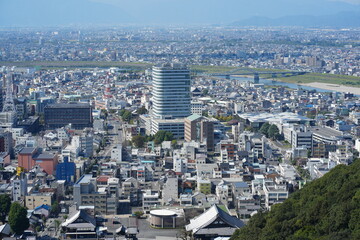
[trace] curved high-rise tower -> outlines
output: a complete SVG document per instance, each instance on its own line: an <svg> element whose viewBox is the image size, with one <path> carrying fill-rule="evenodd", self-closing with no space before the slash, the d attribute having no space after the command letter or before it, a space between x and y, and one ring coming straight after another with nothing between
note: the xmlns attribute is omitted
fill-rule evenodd
<svg viewBox="0 0 360 240"><path fill-rule="evenodd" d="M188 117L191 113L190 100L191 102L190 89L190 70L186 66L179 64L169 63L153 67L152 74L152 83L153 87L152 91L153 95L153 110L152 114L153 118L158 119L172 119Z"/></svg>

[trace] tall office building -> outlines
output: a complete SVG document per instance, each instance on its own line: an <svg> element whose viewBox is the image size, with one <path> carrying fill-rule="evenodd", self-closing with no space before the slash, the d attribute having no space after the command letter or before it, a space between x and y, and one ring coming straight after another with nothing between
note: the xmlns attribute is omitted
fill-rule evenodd
<svg viewBox="0 0 360 240"><path fill-rule="evenodd" d="M163 64L159 66L154 66L152 74L153 80L153 118L158 119L170 119L183 118L187 117L191 115L190 106L191 97L190 96L190 70L186 66L179 64L170 63L166 64Z"/></svg>
<svg viewBox="0 0 360 240"><path fill-rule="evenodd" d="M60 128L65 126L72 123L72 127L76 129L82 129L88 127L92 127L93 122L92 113L92 109L89 104L75 103L63 104L60 103L56 104L48 104L44 109L44 114L45 124L48 129L55 128Z"/></svg>

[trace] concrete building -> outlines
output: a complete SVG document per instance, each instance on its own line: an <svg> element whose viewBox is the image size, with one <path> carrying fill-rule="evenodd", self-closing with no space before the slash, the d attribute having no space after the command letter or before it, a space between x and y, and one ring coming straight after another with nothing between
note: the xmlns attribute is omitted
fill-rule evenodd
<svg viewBox="0 0 360 240"><path fill-rule="evenodd" d="M58 162L57 158L57 154L44 153L40 153L38 149L36 148L30 148L24 147L18 154L18 167L22 167L28 171L36 165L38 165L48 174L53 174L53 173L56 168Z"/></svg>
<svg viewBox="0 0 360 240"><path fill-rule="evenodd" d="M185 119L184 124L185 140L188 142L193 141L197 141L206 143L207 149L209 151L213 151L214 149L214 126L213 122L202 116L195 114L194 114L186 118Z"/></svg>
<svg viewBox="0 0 360 240"><path fill-rule="evenodd" d="M6 152L10 154L12 153L12 148L13 146L12 141L13 143L12 133L10 132L0 132L0 152Z"/></svg>
<svg viewBox="0 0 360 240"><path fill-rule="evenodd" d="M162 195L163 206L164 205L168 205L178 201L178 179L175 175L175 177L168 177L163 188Z"/></svg>
<svg viewBox="0 0 360 240"><path fill-rule="evenodd" d="M191 101L191 114L195 114L202 115L202 111L204 110L204 106L202 102L199 102Z"/></svg>
<svg viewBox="0 0 360 240"><path fill-rule="evenodd" d="M315 126L317 127L312 127L311 130L313 134L313 141L318 143L331 144L336 144L337 141L342 139L345 137L343 132L333 129L334 128Z"/></svg>
<svg viewBox="0 0 360 240"><path fill-rule="evenodd" d="M180 118L181 119L152 119L151 130L151 134L153 135L157 133L158 131L162 130L167 131L172 133L174 138L179 139L183 138L184 136L184 119Z"/></svg>
<svg viewBox="0 0 360 240"><path fill-rule="evenodd" d="M50 104L46 106L44 110L44 114L45 124L47 128L58 128L63 127L71 123L72 128L78 129L82 129L88 127L92 127L93 122L92 111L92 107L88 104L73 103L69 104Z"/></svg>
<svg viewBox="0 0 360 240"><path fill-rule="evenodd" d="M187 164L188 166L188 162L187 159L183 158L180 158L176 156L173 156L173 169L176 173L180 173L184 174L186 173L188 169Z"/></svg>
<svg viewBox="0 0 360 240"><path fill-rule="evenodd" d="M270 209L273 204L281 203L285 201L289 196L289 193L286 185L284 184L278 184L274 182L266 182L265 180L263 189L265 196L265 207L268 209Z"/></svg>
<svg viewBox="0 0 360 240"><path fill-rule="evenodd" d="M98 188L96 178L93 178L91 174L85 174L74 184L73 189L74 203L78 206L94 206L95 213L104 214L116 214L117 208L117 204L118 198L114 195L108 193L105 186Z"/></svg>
<svg viewBox="0 0 360 240"><path fill-rule="evenodd" d="M312 132L310 131L305 131L301 130L299 131L293 131L292 134L292 139L291 144L292 142L292 148L305 147L310 150L311 150L313 144L312 143Z"/></svg>
<svg viewBox="0 0 360 240"><path fill-rule="evenodd" d="M210 194L211 192L211 181L207 179L198 178L197 181L197 187L198 191L204 194Z"/></svg>
<svg viewBox="0 0 360 240"><path fill-rule="evenodd" d="M122 161L122 145L120 144L116 145L111 151L111 159L116 161L117 163L121 163Z"/></svg>
<svg viewBox="0 0 360 240"><path fill-rule="evenodd" d="M32 210L41 205L46 204L50 206L52 205L53 201L53 193L46 193L44 194L32 194L28 196L25 197L25 206L30 210Z"/></svg>
<svg viewBox="0 0 360 240"><path fill-rule="evenodd" d="M27 191L28 183L26 174L23 172L18 175L14 176L11 180L12 188L12 200L15 201L23 201L25 196L27 195Z"/></svg>
<svg viewBox="0 0 360 240"><path fill-rule="evenodd" d="M165 228L165 229L181 227L184 221L182 219L184 218L183 214L178 214L179 211L176 212L171 210L164 209L160 209L158 210L154 210L150 211L150 225L155 228Z"/></svg>
<svg viewBox="0 0 360 240"><path fill-rule="evenodd" d="M63 162L58 164L56 170L56 179L59 180L65 180L68 184L70 183L74 183L75 179L75 172L76 166L74 162L70 162L68 156L66 156L63 158Z"/></svg>
<svg viewBox="0 0 360 240"><path fill-rule="evenodd" d="M81 134L80 139L80 148L81 152L84 157L92 157L93 155L93 135L91 131L85 131Z"/></svg>
<svg viewBox="0 0 360 240"><path fill-rule="evenodd" d="M161 119L169 119L189 117L190 113L190 70L185 66L178 64L171 63L153 67L152 77L153 93L153 117Z"/></svg>
<svg viewBox="0 0 360 240"><path fill-rule="evenodd" d="M151 116L152 117L146 120L152 123L146 123L147 129L151 128L151 134L156 134L158 131L163 130L168 131L173 133L174 137L179 139L184 137L184 118L189 116L191 114L190 103L191 98L190 93L190 70L186 67L180 64L171 63L153 67L152 78L152 83L153 87L152 92L153 97L152 98L153 106Z"/></svg>
<svg viewBox="0 0 360 240"><path fill-rule="evenodd" d="M144 193L143 191L142 204L143 202L143 210L147 213L149 212L151 208L155 208L161 205L160 198L159 200L159 195L158 191L153 191L149 189L147 191L146 189Z"/></svg>

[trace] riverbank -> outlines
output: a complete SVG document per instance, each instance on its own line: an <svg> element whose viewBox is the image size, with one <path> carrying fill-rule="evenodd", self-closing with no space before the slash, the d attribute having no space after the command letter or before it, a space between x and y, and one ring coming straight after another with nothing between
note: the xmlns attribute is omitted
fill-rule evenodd
<svg viewBox="0 0 360 240"><path fill-rule="evenodd" d="M356 95L360 95L360 88L336 84L326 83L316 82L312 82L314 83L299 84L299 85L311 87L315 88L319 88L331 91L340 92L347 92L352 93Z"/></svg>
<svg viewBox="0 0 360 240"><path fill-rule="evenodd" d="M360 87L347 86L345 85L329 83L317 82L313 82L309 83L296 83L296 85L297 85L318 89L337 92L347 92L352 93L355 95L359 95L360 97ZM268 81L272 80L272 83L278 83L275 85L281 85L282 83L286 86L289 85L289 87L293 88L293 86L290 86L291 83L277 79L267 79ZM240 77L244 78L253 79L253 75L239 75L235 77ZM264 79L260 79L260 83L264 83Z"/></svg>

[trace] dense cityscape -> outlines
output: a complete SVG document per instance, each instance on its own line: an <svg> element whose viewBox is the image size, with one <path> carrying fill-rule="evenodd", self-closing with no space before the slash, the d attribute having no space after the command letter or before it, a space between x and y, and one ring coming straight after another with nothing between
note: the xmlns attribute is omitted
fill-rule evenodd
<svg viewBox="0 0 360 240"><path fill-rule="evenodd" d="M0 77L1 81L0 114L0 235L2 239L284 239L292 233L299 237L293 239L315 239L320 236L331 236L325 239L356 239L355 229L360 230L358 215L338 220L342 222L317 233L300 230L302 225L295 222L285 237L271 236L265 231L262 238L249 230L263 215L287 206L303 192L313 187L318 179L326 179L327 173L356 163L360 150L360 100L355 87L348 89L343 85L358 85L360 78L360 40L359 29L203 27L191 28L111 27L95 29L48 28L44 29L22 28L5 28L0 31ZM341 84L332 86L320 85L314 87L299 81L290 83L278 78L277 73L284 78L298 76L322 76L324 84ZM348 225L353 229L334 238L329 233L345 231Z"/></svg>
<svg viewBox="0 0 360 240"><path fill-rule="evenodd" d="M172 28L125 28L115 27L107 29L89 29L77 30L65 28L44 30L28 29L12 30L4 29L0 37L0 61L6 62L47 61L88 61L111 62L133 62L155 64L167 61L178 61L184 64L195 65L226 66L292 70L360 76L359 64L360 60L359 29L316 29L294 28L238 28L234 27Z"/></svg>

